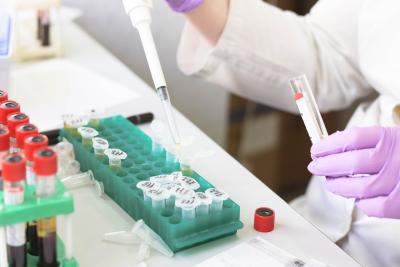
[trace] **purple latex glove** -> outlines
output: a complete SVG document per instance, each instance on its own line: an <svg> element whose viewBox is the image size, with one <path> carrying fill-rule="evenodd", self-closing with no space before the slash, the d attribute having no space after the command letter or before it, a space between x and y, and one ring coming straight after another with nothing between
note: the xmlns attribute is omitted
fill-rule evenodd
<svg viewBox="0 0 400 267"><path fill-rule="evenodd" d="M311 152L313 160L308 167L309 171L316 175L327 177L327 189L336 194L349 198L355 198L357 206L369 216L400 219L400 127L385 128L383 127L370 127L368 128L353 128L342 132L338 132L313 145Z"/></svg>
<svg viewBox="0 0 400 267"><path fill-rule="evenodd" d="M167 0L167 1L170 6L174 11L184 13L184 12L188 12L194 9L202 4L205 0Z"/></svg>

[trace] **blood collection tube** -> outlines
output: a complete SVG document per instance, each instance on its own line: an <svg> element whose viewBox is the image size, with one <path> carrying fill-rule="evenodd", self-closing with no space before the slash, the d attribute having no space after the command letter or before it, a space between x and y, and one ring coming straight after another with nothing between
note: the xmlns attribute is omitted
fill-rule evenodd
<svg viewBox="0 0 400 267"><path fill-rule="evenodd" d="M36 185L36 176L35 172L33 168L34 164L33 159L34 161L34 152L37 150L48 146L48 140L47 136L40 134L35 134L29 136L25 138L24 143L24 150L26 161L26 179L28 185ZM39 251L38 246L37 225L37 221L28 222L27 233L28 245L29 243L28 250L29 254L33 255L38 256Z"/></svg>
<svg viewBox="0 0 400 267"><path fill-rule="evenodd" d="M13 113L8 115L7 118L7 125L9 129L10 133L10 142L11 152L17 152L16 149L17 145L16 138L16 127L21 124L24 124L29 123L29 118L26 114L18 112L17 113Z"/></svg>
<svg viewBox="0 0 400 267"><path fill-rule="evenodd" d="M123 151L119 149L108 149L106 150L105 151L105 155L107 155L109 159L109 165L112 170L117 171L121 168L122 159L123 160L127 158L127 154Z"/></svg>
<svg viewBox="0 0 400 267"><path fill-rule="evenodd" d="M15 133L16 139L16 145L17 149L22 151L24 148L24 144L25 138L31 135L38 134L38 129L35 125L31 124L27 123L29 124L22 124L17 126L16 129Z"/></svg>
<svg viewBox="0 0 400 267"><path fill-rule="evenodd" d="M8 153L10 145L9 140L9 131L7 127L8 126L1 125L0 128L0 158L2 158ZM2 168L2 164L0 164L0 190L3 190L3 181L1 172Z"/></svg>
<svg viewBox="0 0 400 267"><path fill-rule="evenodd" d="M7 206L22 204L24 200L25 174L25 160L21 153L14 153L8 155L3 158L2 163L4 186L4 204ZM26 234L26 223L20 223L12 225L6 227L8 257L9 265L11 267L27 267Z"/></svg>
<svg viewBox="0 0 400 267"><path fill-rule="evenodd" d="M82 138L82 142L83 146L92 148L92 144L93 146L92 139L95 137L99 135L98 131L92 128L88 127L80 127L79 126L78 131Z"/></svg>
<svg viewBox="0 0 400 267"><path fill-rule="evenodd" d="M35 134L29 136L25 138L24 143L24 151L26 159L27 184L30 185L35 185L35 173L33 169L34 152L38 149L43 148L48 146L48 140L47 136L40 134Z"/></svg>
<svg viewBox="0 0 400 267"><path fill-rule="evenodd" d="M221 190L214 188L209 188L211 189L207 189L205 193L208 197L212 198L211 210L214 211L221 211L223 207L223 201L227 200L229 198L228 194Z"/></svg>
<svg viewBox="0 0 400 267"><path fill-rule="evenodd" d="M93 147L95 155L98 159L103 159L105 156L105 149L106 151L109 147L109 144L107 140L102 138L96 137L92 139Z"/></svg>
<svg viewBox="0 0 400 267"><path fill-rule="evenodd" d="M42 148L34 151L34 170L37 177L37 183L36 194L39 199L53 196L56 192L57 157L56 152L50 148ZM57 226L56 217L52 217L39 220L37 223L37 229L39 252L39 258L37 266L40 267L58 267L59 265L57 258Z"/></svg>
<svg viewBox="0 0 400 267"><path fill-rule="evenodd" d="M9 100L5 101L0 103L0 123L5 124L7 123L7 118L9 114L20 112L20 106L17 102Z"/></svg>
<svg viewBox="0 0 400 267"><path fill-rule="evenodd" d="M6 91L2 90L0 90L0 103L1 103L8 100L8 93Z"/></svg>

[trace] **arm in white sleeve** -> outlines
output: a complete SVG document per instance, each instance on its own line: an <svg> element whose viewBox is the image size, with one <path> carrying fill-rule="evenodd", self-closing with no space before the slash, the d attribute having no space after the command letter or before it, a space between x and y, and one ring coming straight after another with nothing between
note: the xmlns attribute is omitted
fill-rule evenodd
<svg viewBox="0 0 400 267"><path fill-rule="evenodd" d="M319 106L323 112L345 108L355 100L370 93L371 89L360 72L358 61L357 41L358 15L361 8L362 0L320 0L307 16L299 16L291 12L284 11L258 0L230 0L230 6L229 17L223 33L217 45L213 48L189 23L185 27L178 53L178 63L183 72L189 75L195 75L222 86L234 93L267 105L288 111L296 112L297 108L294 103L288 83L289 78L305 73L309 79Z"/></svg>

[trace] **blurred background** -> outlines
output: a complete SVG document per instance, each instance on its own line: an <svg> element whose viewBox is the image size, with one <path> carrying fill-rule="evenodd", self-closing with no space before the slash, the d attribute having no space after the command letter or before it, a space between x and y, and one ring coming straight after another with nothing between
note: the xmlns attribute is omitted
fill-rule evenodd
<svg viewBox="0 0 400 267"><path fill-rule="evenodd" d="M252 172L256 176L283 198L288 201L304 192L310 176L306 168L310 160L309 155L310 143L301 118L298 116L271 109L267 107L230 94L216 86L191 77L185 77L178 69L176 59L176 53L180 36L184 23L183 16L172 12L167 5L164 0L154 0L153 21L153 30L170 89L173 103L179 110ZM121 1L97 0L63 0L64 4L81 9L84 13L77 21L79 25L143 79L152 87L152 82L138 35L131 25L128 16L123 12ZM272 0L267 1L286 10L291 10L299 14L306 14L317 0ZM325 114L324 118L330 132L343 129L352 111L352 108L344 111Z"/></svg>

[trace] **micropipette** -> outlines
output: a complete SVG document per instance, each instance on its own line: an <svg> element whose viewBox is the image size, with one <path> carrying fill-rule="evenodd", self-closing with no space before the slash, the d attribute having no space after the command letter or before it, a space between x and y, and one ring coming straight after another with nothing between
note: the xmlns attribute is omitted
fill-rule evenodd
<svg viewBox="0 0 400 267"><path fill-rule="evenodd" d="M290 85L292 89L296 103L298 107L302 117L304 123L311 140L313 144L324 138L328 136L328 132L327 131L320 112L313 94L311 88L305 75L301 75L290 80Z"/></svg>
<svg viewBox="0 0 400 267"><path fill-rule="evenodd" d="M133 26L138 30L142 43L148 63L155 87L158 95L162 103L163 108L172 138L178 147L180 144L180 138L174 117L168 90L156 47L150 25L152 20L150 10L152 7L152 0L122 0L125 11L130 17Z"/></svg>

